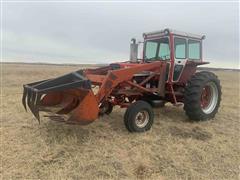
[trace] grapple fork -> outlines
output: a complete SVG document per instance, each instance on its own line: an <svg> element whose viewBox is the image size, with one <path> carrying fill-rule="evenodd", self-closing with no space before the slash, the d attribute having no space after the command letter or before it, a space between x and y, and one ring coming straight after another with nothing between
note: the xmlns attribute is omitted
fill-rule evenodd
<svg viewBox="0 0 240 180"><path fill-rule="evenodd" d="M38 120L40 122L39 110L43 107L59 106L62 108L55 114L65 114L70 113L73 115L66 122L70 123L75 123L86 124L96 119L98 115L98 104L96 99L91 89L91 84L90 80L86 79L83 74L83 70L79 70L54 79L49 79L28 84L23 85L23 93L22 102L25 109L27 112L27 106L33 114ZM89 112L89 106L87 105L91 105L92 112Z"/></svg>

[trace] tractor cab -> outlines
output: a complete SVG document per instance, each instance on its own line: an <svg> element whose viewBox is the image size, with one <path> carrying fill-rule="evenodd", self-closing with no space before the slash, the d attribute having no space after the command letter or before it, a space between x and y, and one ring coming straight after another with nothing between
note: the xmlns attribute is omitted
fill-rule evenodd
<svg viewBox="0 0 240 180"><path fill-rule="evenodd" d="M195 66L203 64L207 64L207 62L203 62L202 55L202 41L206 36L197 35L178 31L169 29L163 29L165 30L143 33L144 42L143 43L143 55L142 59L141 59L143 63L149 63L153 62L160 61L167 63L168 81L171 82L178 82L181 77L185 68L190 69L188 65L191 65L191 68ZM137 54L136 52L138 44L136 44L134 39L131 45L131 61L135 62L137 60L133 56Z"/></svg>

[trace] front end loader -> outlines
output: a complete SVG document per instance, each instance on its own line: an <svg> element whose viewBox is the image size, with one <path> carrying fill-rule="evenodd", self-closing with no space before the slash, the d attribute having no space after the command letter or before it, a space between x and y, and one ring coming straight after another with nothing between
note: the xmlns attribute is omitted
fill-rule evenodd
<svg viewBox="0 0 240 180"><path fill-rule="evenodd" d="M143 57L138 60L138 45L135 39L132 39L130 61L115 63L94 69L82 69L56 78L44 80L24 85L22 103L26 110L29 109L40 123L40 111L44 111L56 117L55 119L66 123L85 125L94 121L100 116L111 113L114 106L119 106L127 109L124 116L124 123L127 129L131 132L141 132L149 130L153 124L154 116L152 108L157 107L163 107L165 103L169 102L176 106L184 104L184 109L189 118L193 120L205 120L213 118L217 112L220 104L221 96L221 88L219 80L213 73L205 71L200 72L196 72L199 65L208 64L202 60L202 42L204 36L195 35L168 29L160 31L152 32L143 34Z"/></svg>

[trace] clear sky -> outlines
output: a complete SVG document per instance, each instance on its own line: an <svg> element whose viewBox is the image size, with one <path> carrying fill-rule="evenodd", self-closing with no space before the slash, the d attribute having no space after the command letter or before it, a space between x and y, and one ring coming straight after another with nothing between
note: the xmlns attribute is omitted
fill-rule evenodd
<svg viewBox="0 0 240 180"><path fill-rule="evenodd" d="M144 32L160 30L166 27L182 31L206 35L204 42L204 59L211 62L211 67L216 67L239 68L239 4L236 2L219 2L215 3L203 2L178 2L166 3L130 2L120 3L108 2L102 3L56 2L36 2L32 3L28 2L7 2L5 1L2 8L3 56L4 61L31 62L66 63L105 63L125 60L129 60L129 48L130 38L135 37L141 41L143 31Z"/></svg>

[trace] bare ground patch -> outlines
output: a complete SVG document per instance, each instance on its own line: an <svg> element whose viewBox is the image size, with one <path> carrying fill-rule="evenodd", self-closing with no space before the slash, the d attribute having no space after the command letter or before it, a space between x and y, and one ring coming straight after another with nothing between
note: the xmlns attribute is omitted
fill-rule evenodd
<svg viewBox="0 0 240 180"><path fill-rule="evenodd" d="M162 109L155 109L155 121L152 129L148 132L140 134L136 133L132 134L125 129L123 122L124 109L115 108L112 114L100 118L89 126L75 126L51 121L49 117L43 117L40 126L31 114L25 112L21 104L22 84L60 75L81 68L72 66L23 65L3 64L3 92L2 101L3 119L1 119L1 153L2 167L0 174L3 179L239 179L239 151L240 128L239 123L239 72L217 72L222 84L223 97L219 112L213 121L190 122L181 107L174 107L168 104Z"/></svg>
<svg viewBox="0 0 240 180"><path fill-rule="evenodd" d="M212 134L204 130L199 127L195 127L191 129L181 128L181 129L177 127L174 126L169 128L169 131L172 136L174 136L185 139L190 138L194 139L199 140L205 141L210 139L212 138Z"/></svg>

